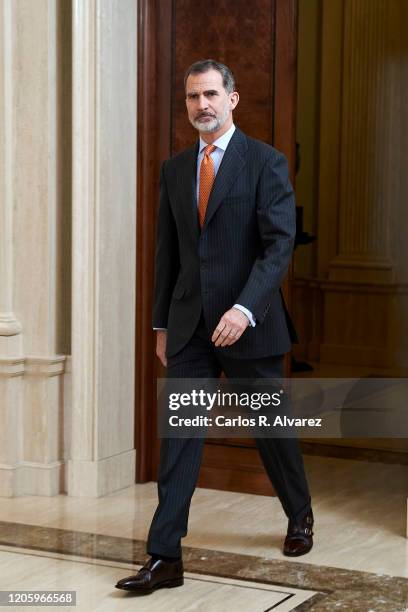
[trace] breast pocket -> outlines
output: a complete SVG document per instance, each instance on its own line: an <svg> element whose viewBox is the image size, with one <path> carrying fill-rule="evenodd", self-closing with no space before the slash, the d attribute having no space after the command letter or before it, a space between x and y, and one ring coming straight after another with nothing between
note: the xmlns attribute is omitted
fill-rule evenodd
<svg viewBox="0 0 408 612"><path fill-rule="evenodd" d="M224 198L219 210L220 219L231 228L233 227L239 231L245 232L248 225L255 216L256 210L253 202L249 194L244 193L240 194L229 195Z"/></svg>
<svg viewBox="0 0 408 612"><path fill-rule="evenodd" d="M243 194L239 194L227 195L223 200L224 203L232 205L237 204L244 203L248 203L250 199L250 194L244 193Z"/></svg>

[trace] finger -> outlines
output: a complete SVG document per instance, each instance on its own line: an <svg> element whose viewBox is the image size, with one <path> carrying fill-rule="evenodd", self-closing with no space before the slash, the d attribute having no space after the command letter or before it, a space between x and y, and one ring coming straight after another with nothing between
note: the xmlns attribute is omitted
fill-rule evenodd
<svg viewBox="0 0 408 612"><path fill-rule="evenodd" d="M233 328L231 328L228 335L226 337L221 344L221 346L227 346L231 344L234 340L235 337L238 331Z"/></svg>
<svg viewBox="0 0 408 612"><path fill-rule="evenodd" d="M167 360L165 355L166 354L159 351L155 353L164 367L167 367Z"/></svg>
<svg viewBox="0 0 408 612"><path fill-rule="evenodd" d="M218 338L219 338L221 334L225 334L226 324L221 322L220 322L215 329L213 335L212 339L214 343Z"/></svg>
<svg viewBox="0 0 408 612"><path fill-rule="evenodd" d="M232 329L226 326L222 332L219 335L215 343L215 346L219 346L223 345L223 343L229 336L229 332Z"/></svg>
<svg viewBox="0 0 408 612"><path fill-rule="evenodd" d="M214 343L216 340L226 327L226 324L220 320L220 321L214 331L211 339Z"/></svg>
<svg viewBox="0 0 408 612"><path fill-rule="evenodd" d="M239 333L237 334L233 337L232 338L229 344L231 345L233 344L241 337L242 333Z"/></svg>
<svg viewBox="0 0 408 612"><path fill-rule="evenodd" d="M228 336L229 330L230 329L225 326L223 330L220 332L215 341L215 346L220 346L221 344L225 339Z"/></svg>
<svg viewBox="0 0 408 612"><path fill-rule="evenodd" d="M228 336L225 343L222 344L222 346L225 346L234 344L241 337L244 332L246 328L244 330L238 327L236 328L231 328L230 334Z"/></svg>
<svg viewBox="0 0 408 612"><path fill-rule="evenodd" d="M233 344L238 340L241 335L241 333L240 332L236 330L232 330L232 333L229 334L221 345L222 346L228 346Z"/></svg>

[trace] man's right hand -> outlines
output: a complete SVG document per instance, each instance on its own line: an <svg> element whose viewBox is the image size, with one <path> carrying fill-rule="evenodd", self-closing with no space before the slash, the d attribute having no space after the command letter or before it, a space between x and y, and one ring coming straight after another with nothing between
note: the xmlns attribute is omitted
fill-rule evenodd
<svg viewBox="0 0 408 612"><path fill-rule="evenodd" d="M156 354L164 367L167 367L166 349L167 337L167 331L163 330L156 330Z"/></svg>

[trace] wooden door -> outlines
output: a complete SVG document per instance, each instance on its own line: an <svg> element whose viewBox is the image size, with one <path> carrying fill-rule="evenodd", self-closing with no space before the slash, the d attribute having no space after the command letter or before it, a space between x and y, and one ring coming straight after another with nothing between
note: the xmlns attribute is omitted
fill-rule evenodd
<svg viewBox="0 0 408 612"><path fill-rule="evenodd" d="M156 436L156 377L164 374L155 356L151 319L156 218L158 203L158 178L161 161L196 142L197 134L187 119L184 99L183 76L185 69L199 58L213 58L231 67L236 78L240 102L234 114L234 122L247 134L273 144L288 157L293 181L295 160L296 24L296 0L215 0L139 0L138 115L137 279L136 348L136 419L137 483L156 479L159 442ZM206 441L199 486L271 495L272 488L264 472L254 442L250 440L213 440ZM286 300L290 303L290 297L286 283Z"/></svg>

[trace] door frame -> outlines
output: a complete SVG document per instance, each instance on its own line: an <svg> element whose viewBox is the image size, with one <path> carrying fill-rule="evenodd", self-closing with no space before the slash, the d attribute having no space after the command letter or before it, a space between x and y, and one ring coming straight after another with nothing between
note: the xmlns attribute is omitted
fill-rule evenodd
<svg viewBox="0 0 408 612"><path fill-rule="evenodd" d="M138 114L137 129L136 276L136 339L135 404L136 482L140 483L155 480L158 442L155 435L156 425L156 380L159 364L155 355L154 336L151 317L153 300L154 258L158 193L158 179L161 160L169 156L171 135L170 114L172 71L171 54L164 51L171 49L172 37L171 31L173 0L138 0L138 53L137 68ZM275 58L279 59L273 67L275 98L274 146L284 153L288 160L292 184L295 178L296 86L297 0L275 0ZM290 309L289 281L283 287L286 301Z"/></svg>

